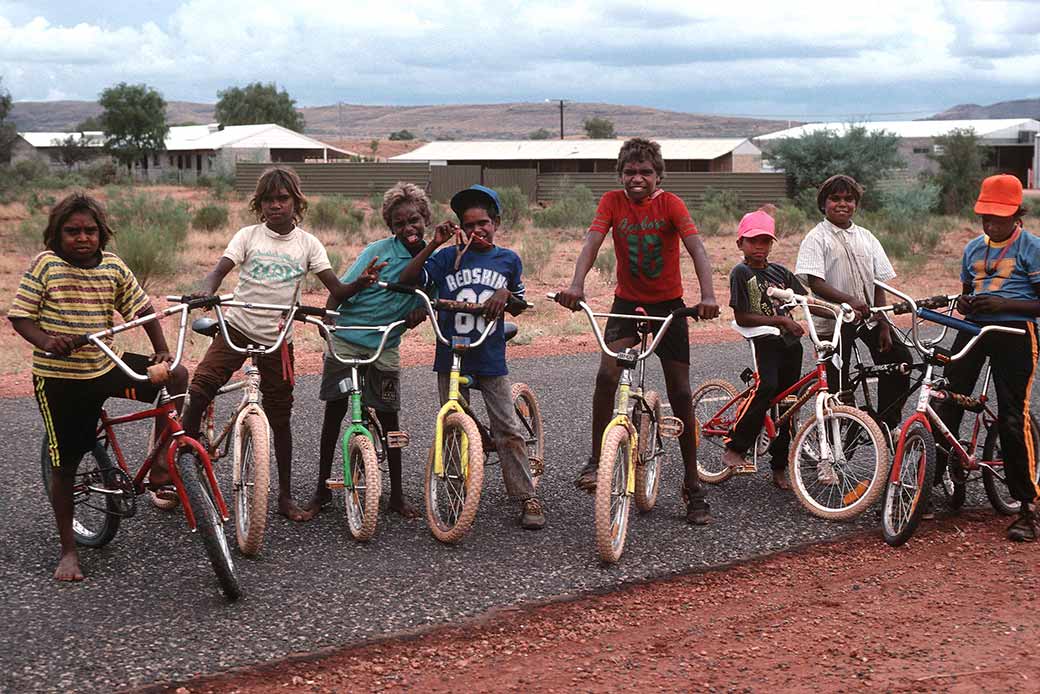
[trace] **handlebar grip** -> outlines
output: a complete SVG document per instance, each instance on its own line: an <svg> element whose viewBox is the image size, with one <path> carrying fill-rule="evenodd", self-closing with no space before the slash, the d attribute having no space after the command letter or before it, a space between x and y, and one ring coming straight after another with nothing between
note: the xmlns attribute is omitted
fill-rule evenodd
<svg viewBox="0 0 1040 694"><path fill-rule="evenodd" d="M294 317L308 316L325 317L328 313L327 309L319 307L304 306L300 305L295 308Z"/></svg>
<svg viewBox="0 0 1040 694"><path fill-rule="evenodd" d="M185 294L177 299L181 303L187 304L189 310L200 309L200 308L207 309L219 305L223 299L220 295L213 295L204 297L194 298Z"/></svg>
<svg viewBox="0 0 1040 694"><path fill-rule="evenodd" d="M433 302L434 307L439 310L462 313L467 313L477 315L481 314L485 308L482 303L478 304L466 302L440 299Z"/></svg>
<svg viewBox="0 0 1040 694"><path fill-rule="evenodd" d="M783 302L788 302L794 300L795 292L790 288L768 287L766 291L768 296Z"/></svg>
<svg viewBox="0 0 1040 694"><path fill-rule="evenodd" d="M387 290L399 293L408 294L414 294L419 288L416 286L403 284L396 282L380 282L379 285Z"/></svg>
<svg viewBox="0 0 1040 694"><path fill-rule="evenodd" d="M520 306L526 309L533 308L534 306L533 304L523 299L520 299L512 295L510 295L507 301L507 306Z"/></svg>
<svg viewBox="0 0 1040 694"><path fill-rule="evenodd" d="M690 306L677 309L672 312L672 315L677 318L686 317L699 318L697 306Z"/></svg>
<svg viewBox="0 0 1040 694"><path fill-rule="evenodd" d="M946 308L950 305L951 297L947 295L937 295L931 297L915 300L917 307L922 308L933 309ZM897 315L912 312L912 307L908 301L904 301L892 305L892 313Z"/></svg>

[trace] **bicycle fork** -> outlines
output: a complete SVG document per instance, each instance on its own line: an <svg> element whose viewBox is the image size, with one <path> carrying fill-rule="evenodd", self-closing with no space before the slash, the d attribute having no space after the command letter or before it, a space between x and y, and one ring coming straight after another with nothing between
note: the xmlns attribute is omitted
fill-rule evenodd
<svg viewBox="0 0 1040 694"><path fill-rule="evenodd" d="M452 366L449 376L448 399L441 407L436 418L434 445L434 473L442 478L444 474L443 447L444 429L444 422L449 414L453 412L465 414L464 410L460 403L460 387L471 385L471 378L461 375L461 353L453 350L452 359ZM465 480L468 474L468 440L464 432L460 432L460 458L462 475Z"/></svg>
<svg viewBox="0 0 1040 694"><path fill-rule="evenodd" d="M629 442L626 465L626 495L633 495L635 491L635 461L638 449L638 433L627 415L632 384L631 368L623 368L620 376L618 394L613 418L605 428L602 435L601 446L605 443L608 432L616 425L625 427L628 432Z"/></svg>

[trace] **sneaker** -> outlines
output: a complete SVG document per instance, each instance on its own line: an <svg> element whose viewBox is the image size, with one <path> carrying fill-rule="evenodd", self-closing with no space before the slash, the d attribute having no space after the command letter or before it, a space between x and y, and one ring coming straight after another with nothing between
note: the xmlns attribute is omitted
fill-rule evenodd
<svg viewBox="0 0 1040 694"><path fill-rule="evenodd" d="M686 501L686 521L688 524L701 526L708 525L711 519L710 512L710 506L704 497L702 492L692 496L684 488L684 497Z"/></svg>
<svg viewBox="0 0 1040 694"><path fill-rule="evenodd" d="M590 457L587 463L581 470L574 483L577 488L590 493L595 493L598 473L598 463L595 458Z"/></svg>
<svg viewBox="0 0 1040 694"><path fill-rule="evenodd" d="M832 464L826 461L821 461L817 464L818 478L819 483L828 486L836 485L838 481L837 475Z"/></svg>
<svg viewBox="0 0 1040 694"><path fill-rule="evenodd" d="M537 497L531 497L521 502L522 510L520 518L520 526L525 529L532 530L537 530L543 528L545 524L545 518L543 506Z"/></svg>
<svg viewBox="0 0 1040 694"><path fill-rule="evenodd" d="M1008 527L1007 536L1009 540L1020 542L1031 542L1036 541L1038 532L1038 522L1035 505L1023 503L1017 519Z"/></svg>

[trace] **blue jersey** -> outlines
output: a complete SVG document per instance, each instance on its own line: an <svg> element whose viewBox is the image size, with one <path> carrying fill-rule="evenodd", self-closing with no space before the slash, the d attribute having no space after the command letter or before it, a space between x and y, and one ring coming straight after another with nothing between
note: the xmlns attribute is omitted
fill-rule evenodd
<svg viewBox="0 0 1040 694"><path fill-rule="evenodd" d="M1040 294L1040 238L1022 229L1017 238L1000 243L991 242L985 235L973 239L966 245L962 259L961 279L963 284L971 284L975 295L993 295L1011 299L1034 301ZM994 313L990 314L968 314L967 319L978 322L1013 321L1033 321L1033 316L1009 313Z"/></svg>
<svg viewBox="0 0 1040 694"><path fill-rule="evenodd" d="M453 245L437 252L425 262L423 283L435 285L438 298L475 303L486 302L498 289L506 288L517 298L524 299L521 259L514 251L496 246L486 251L478 251L471 248L463 255L457 271L455 265L458 249ZM508 372L505 361L505 344L503 328L504 319L499 319L495 328L480 348L465 352L462 364L462 373L483 376L505 376ZM484 317L469 314L441 312L438 319L440 328L445 337L462 336L476 341L486 326ZM451 349L438 342L434 370L443 374L451 371Z"/></svg>

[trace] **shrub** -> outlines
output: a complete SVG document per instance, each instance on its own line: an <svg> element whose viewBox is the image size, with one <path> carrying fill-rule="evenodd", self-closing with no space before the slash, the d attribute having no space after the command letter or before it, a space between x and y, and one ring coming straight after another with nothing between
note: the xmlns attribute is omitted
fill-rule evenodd
<svg viewBox="0 0 1040 694"><path fill-rule="evenodd" d="M209 232L225 227L229 221L229 211L227 206L222 204L206 204L196 210L192 218L191 224L193 228Z"/></svg>
<svg viewBox="0 0 1040 694"><path fill-rule="evenodd" d="M538 276L552 258L557 244L555 238L549 233L529 232L524 237L520 250L520 254L523 264L525 275Z"/></svg>
<svg viewBox="0 0 1040 694"><path fill-rule="evenodd" d="M333 229L344 233L349 236L359 232L363 227L365 216L363 211L356 208L352 200L342 196L335 195L322 197L308 207L307 214L307 222L316 229Z"/></svg>
<svg viewBox="0 0 1040 694"><path fill-rule="evenodd" d="M55 204L55 198L50 195L41 195L35 190L30 193L26 202L26 206L30 213L42 212L45 208L49 208Z"/></svg>
<svg viewBox="0 0 1040 694"><path fill-rule="evenodd" d="M708 236L722 235L729 232L731 227L735 228L735 222L732 214L724 207L716 203L701 204L692 214L699 233Z"/></svg>
<svg viewBox="0 0 1040 694"><path fill-rule="evenodd" d="M1027 220L1025 225L1035 227L1037 223L1036 219L1040 214L1040 197L1032 197L1026 196L1023 201L1023 207L1025 210L1027 216L1032 218L1032 220Z"/></svg>
<svg viewBox="0 0 1040 694"><path fill-rule="evenodd" d="M508 186L498 190L502 206L502 223L508 229L519 228L524 220L530 217L528 198L518 186Z"/></svg>
<svg viewBox="0 0 1040 694"><path fill-rule="evenodd" d="M776 233L779 238L794 234L802 234L809 230L811 226L809 218L803 210L795 204L789 201L784 201L778 206L774 215L776 226Z"/></svg>
<svg viewBox="0 0 1040 694"><path fill-rule="evenodd" d="M43 240L43 233L48 221L47 216L33 211L29 218L22 221L19 225L17 231L17 245L29 253L36 253L44 249Z"/></svg>
<svg viewBox="0 0 1040 694"><path fill-rule="evenodd" d="M107 205L115 235L114 243L116 251L134 273L141 284L147 289L157 278L168 276L176 272L180 251L187 236L191 215L188 205L167 196L160 197L144 193L117 194L109 200Z"/></svg>
<svg viewBox="0 0 1040 694"><path fill-rule="evenodd" d="M222 175L208 176L203 175L196 178L196 186L210 189L214 199L219 200L225 200L234 190L234 179Z"/></svg>
<svg viewBox="0 0 1040 694"><path fill-rule="evenodd" d="M569 190L557 201L547 208L535 212L532 217L534 226L540 228L587 227L591 222L596 212L596 201L592 192L588 187L579 185Z"/></svg>
<svg viewBox="0 0 1040 694"><path fill-rule="evenodd" d="M978 194L980 184L985 175L983 160L984 152L973 129L956 129L948 134L934 139L941 153L928 156L938 164L938 170L933 176L934 183L940 188L944 211L950 214L970 215L972 206Z"/></svg>
<svg viewBox="0 0 1040 694"><path fill-rule="evenodd" d="M82 174L92 187L99 187L125 181L128 178L123 170L110 160L102 160L93 163L80 170Z"/></svg>
<svg viewBox="0 0 1040 694"><path fill-rule="evenodd" d="M616 267L616 257L613 248L604 249L602 247L594 262L594 268L600 274L601 278L605 283L610 284L614 283L616 279L615 271Z"/></svg>
<svg viewBox="0 0 1040 694"><path fill-rule="evenodd" d="M710 187L704 191L700 207L712 206L729 215L735 220L739 219L741 215L746 212L744 203L736 191L729 190L717 189Z"/></svg>

